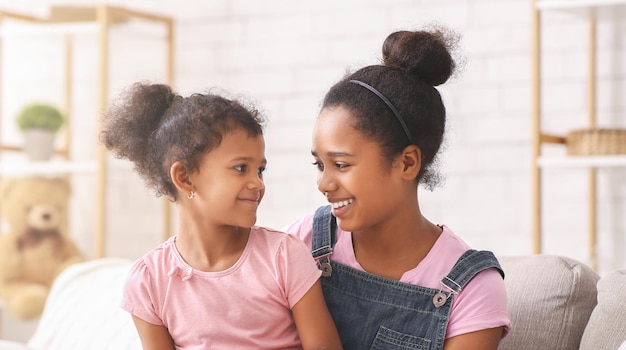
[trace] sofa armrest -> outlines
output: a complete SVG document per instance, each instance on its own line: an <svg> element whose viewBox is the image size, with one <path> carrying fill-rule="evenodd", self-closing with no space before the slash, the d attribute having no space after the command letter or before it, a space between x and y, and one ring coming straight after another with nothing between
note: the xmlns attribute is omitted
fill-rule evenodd
<svg viewBox="0 0 626 350"><path fill-rule="evenodd" d="M598 303L591 315L582 338L580 350L613 349L622 349L626 350L626 270L616 270L603 277L598 283Z"/></svg>
<svg viewBox="0 0 626 350"><path fill-rule="evenodd" d="M505 282L508 298L508 305L513 329L500 343L499 350L537 349L568 350L578 350L585 327L592 311L596 304L596 286L599 276L588 266L571 258L543 255L531 255L527 256L511 256L498 258L505 273Z"/></svg>
<svg viewBox="0 0 626 350"><path fill-rule="evenodd" d="M38 325L33 335L26 344L34 350L59 350L76 349L105 350L141 349L141 344L130 315L120 308L123 289L132 261L124 259L110 258L102 258L72 265L56 278L51 289Z"/></svg>

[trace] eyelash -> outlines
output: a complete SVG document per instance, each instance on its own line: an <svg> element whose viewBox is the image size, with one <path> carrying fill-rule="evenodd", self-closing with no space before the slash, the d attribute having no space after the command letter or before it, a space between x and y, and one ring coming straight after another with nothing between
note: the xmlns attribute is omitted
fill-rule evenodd
<svg viewBox="0 0 626 350"><path fill-rule="evenodd" d="M324 167L323 163L319 161L316 161L311 164L314 166L319 170L317 171L322 171Z"/></svg>
<svg viewBox="0 0 626 350"><path fill-rule="evenodd" d="M312 163L318 170L318 171L322 171L324 168L324 167L323 163L319 161L316 161ZM335 167L336 167L340 170L347 168L350 165L343 163L335 163Z"/></svg>
<svg viewBox="0 0 626 350"><path fill-rule="evenodd" d="M247 165L243 164L242 165L238 165L234 167L235 170L239 172L245 172L248 167ZM261 167L257 169L257 173L262 176L266 169L265 167Z"/></svg>

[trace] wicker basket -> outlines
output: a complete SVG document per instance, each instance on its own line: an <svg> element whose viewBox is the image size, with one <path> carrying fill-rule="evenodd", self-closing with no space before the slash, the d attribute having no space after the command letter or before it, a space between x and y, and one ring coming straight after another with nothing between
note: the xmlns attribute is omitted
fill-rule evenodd
<svg viewBox="0 0 626 350"><path fill-rule="evenodd" d="M589 129L573 130L568 133L566 141L567 145L567 154L573 156L602 155L611 155L626 154L626 129L603 129L597 128L595 129Z"/></svg>

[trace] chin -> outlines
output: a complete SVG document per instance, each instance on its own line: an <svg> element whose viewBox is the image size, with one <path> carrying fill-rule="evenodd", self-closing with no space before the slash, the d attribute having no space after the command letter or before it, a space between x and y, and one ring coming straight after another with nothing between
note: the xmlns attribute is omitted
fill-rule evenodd
<svg viewBox="0 0 626 350"><path fill-rule="evenodd" d="M351 232L355 231L358 227L354 227L356 226L348 220L337 219L337 226L342 230L346 232Z"/></svg>
<svg viewBox="0 0 626 350"><path fill-rule="evenodd" d="M245 222L240 223L239 227L251 227L255 225L257 220L256 217L254 218Z"/></svg>

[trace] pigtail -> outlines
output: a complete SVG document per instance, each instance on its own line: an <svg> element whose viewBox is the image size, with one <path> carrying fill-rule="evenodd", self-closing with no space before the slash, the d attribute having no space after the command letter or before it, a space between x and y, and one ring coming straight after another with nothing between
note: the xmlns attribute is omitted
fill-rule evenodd
<svg viewBox="0 0 626 350"><path fill-rule="evenodd" d="M133 162L141 162L149 152L151 135L157 130L167 110L175 101L175 95L167 85L154 85L137 83L122 93L116 101L109 107L104 116L102 129L100 137L105 146L120 158L126 158Z"/></svg>
<svg viewBox="0 0 626 350"><path fill-rule="evenodd" d="M145 179L148 185L157 189L161 187L162 175L161 156L160 151L153 144L154 136L158 131L163 122L167 117L167 111L175 104L182 100L180 96L174 93L169 86L161 84L153 84L137 83L132 85L117 98L110 106L104 115L102 123L102 130L100 134L100 140L116 157L130 160L134 165L135 170Z"/></svg>

